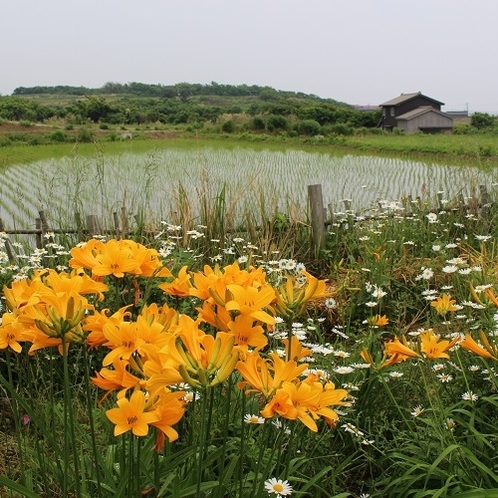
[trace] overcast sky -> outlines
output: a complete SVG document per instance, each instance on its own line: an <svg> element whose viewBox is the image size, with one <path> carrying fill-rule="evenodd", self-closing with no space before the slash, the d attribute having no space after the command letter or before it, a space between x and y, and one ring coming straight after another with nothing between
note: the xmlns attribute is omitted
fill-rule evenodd
<svg viewBox="0 0 498 498"><path fill-rule="evenodd" d="M300 91L353 104L378 105L403 93L419 91L446 104L443 110L467 109L498 114L498 0L113 0L0 0L0 94L9 96L16 87L42 85L81 85L94 88L111 81L120 83L139 82L169 85L181 82L267 85L280 90Z"/></svg>

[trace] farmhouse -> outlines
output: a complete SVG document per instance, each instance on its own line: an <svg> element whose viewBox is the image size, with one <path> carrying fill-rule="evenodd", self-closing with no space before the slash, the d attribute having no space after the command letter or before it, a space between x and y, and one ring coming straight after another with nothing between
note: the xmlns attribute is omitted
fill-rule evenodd
<svg viewBox="0 0 498 498"><path fill-rule="evenodd" d="M441 106L445 104L424 95L420 92L415 93L403 94L382 104L382 127L384 130L391 131L396 127L408 133L414 133L420 131L427 133L435 133L453 130L453 118L449 115L441 111Z"/></svg>

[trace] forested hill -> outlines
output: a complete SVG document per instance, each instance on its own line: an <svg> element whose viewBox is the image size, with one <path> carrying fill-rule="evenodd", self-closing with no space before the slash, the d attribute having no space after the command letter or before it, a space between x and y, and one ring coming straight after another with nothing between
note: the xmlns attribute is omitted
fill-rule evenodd
<svg viewBox="0 0 498 498"><path fill-rule="evenodd" d="M114 126L148 125L177 127L182 126L207 132L240 133L246 132L299 135L348 134L359 128L377 128L380 116L379 112L361 112L349 104L304 93L277 90L268 86L246 85L226 85L213 82L207 85L188 83L169 85L134 83L107 83L100 88L93 89L80 86L47 86L17 87L11 96L0 96L0 121L55 124L65 121L65 127L98 124L103 127Z"/></svg>
<svg viewBox="0 0 498 498"><path fill-rule="evenodd" d="M13 96L52 95L79 96L104 95L130 96L141 97L178 98L185 100L197 96L244 97L256 97L264 100L291 99L326 103L340 106L351 107L347 104L331 99L323 99L315 95L296 92L277 90L269 86L247 85L229 85L213 82L209 84L199 84L182 82L172 85L150 84L135 82L123 84L113 82L109 82L99 88L89 88L82 86L69 86L65 85L49 86L19 87L13 91Z"/></svg>

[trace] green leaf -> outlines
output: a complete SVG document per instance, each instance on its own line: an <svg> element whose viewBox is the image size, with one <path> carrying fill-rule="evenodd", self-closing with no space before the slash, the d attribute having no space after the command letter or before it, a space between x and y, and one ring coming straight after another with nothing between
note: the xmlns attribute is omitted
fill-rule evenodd
<svg viewBox="0 0 498 498"><path fill-rule="evenodd" d="M20 493L23 497L28 498L39 498L39 495L35 493L27 488L4 476L0 476L0 485L4 486L13 491Z"/></svg>

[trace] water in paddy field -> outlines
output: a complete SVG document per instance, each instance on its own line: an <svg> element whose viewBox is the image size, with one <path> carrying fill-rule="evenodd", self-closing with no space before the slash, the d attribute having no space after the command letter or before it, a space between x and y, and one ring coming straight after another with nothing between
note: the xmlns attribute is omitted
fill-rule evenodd
<svg viewBox="0 0 498 498"><path fill-rule="evenodd" d="M290 207L306 210L308 185L322 185L324 204L335 212L344 211L345 201L349 200L354 211L362 212L379 207L379 201L392 202L408 196L434 199L438 191L444 199L449 200L462 193L464 197L474 195L481 183L492 193L496 179L494 172L486 172L474 167L448 166L376 156L337 155L291 150L284 151L200 148L191 150L177 149L159 150L151 153L110 155L94 157L67 157L8 167L3 173L3 181L0 187L0 217L7 229L32 229L39 210L44 210L51 226L74 226L74 214L79 212L83 220L87 214L96 214L105 226L112 226L112 212L120 212L124 206L129 215L140 213L152 219L167 220L178 208L180 184L194 217L198 215L199 206L203 202L212 203L226 184L225 206L237 213L247 209L260 210L263 202L271 212L275 206L284 213Z"/></svg>

